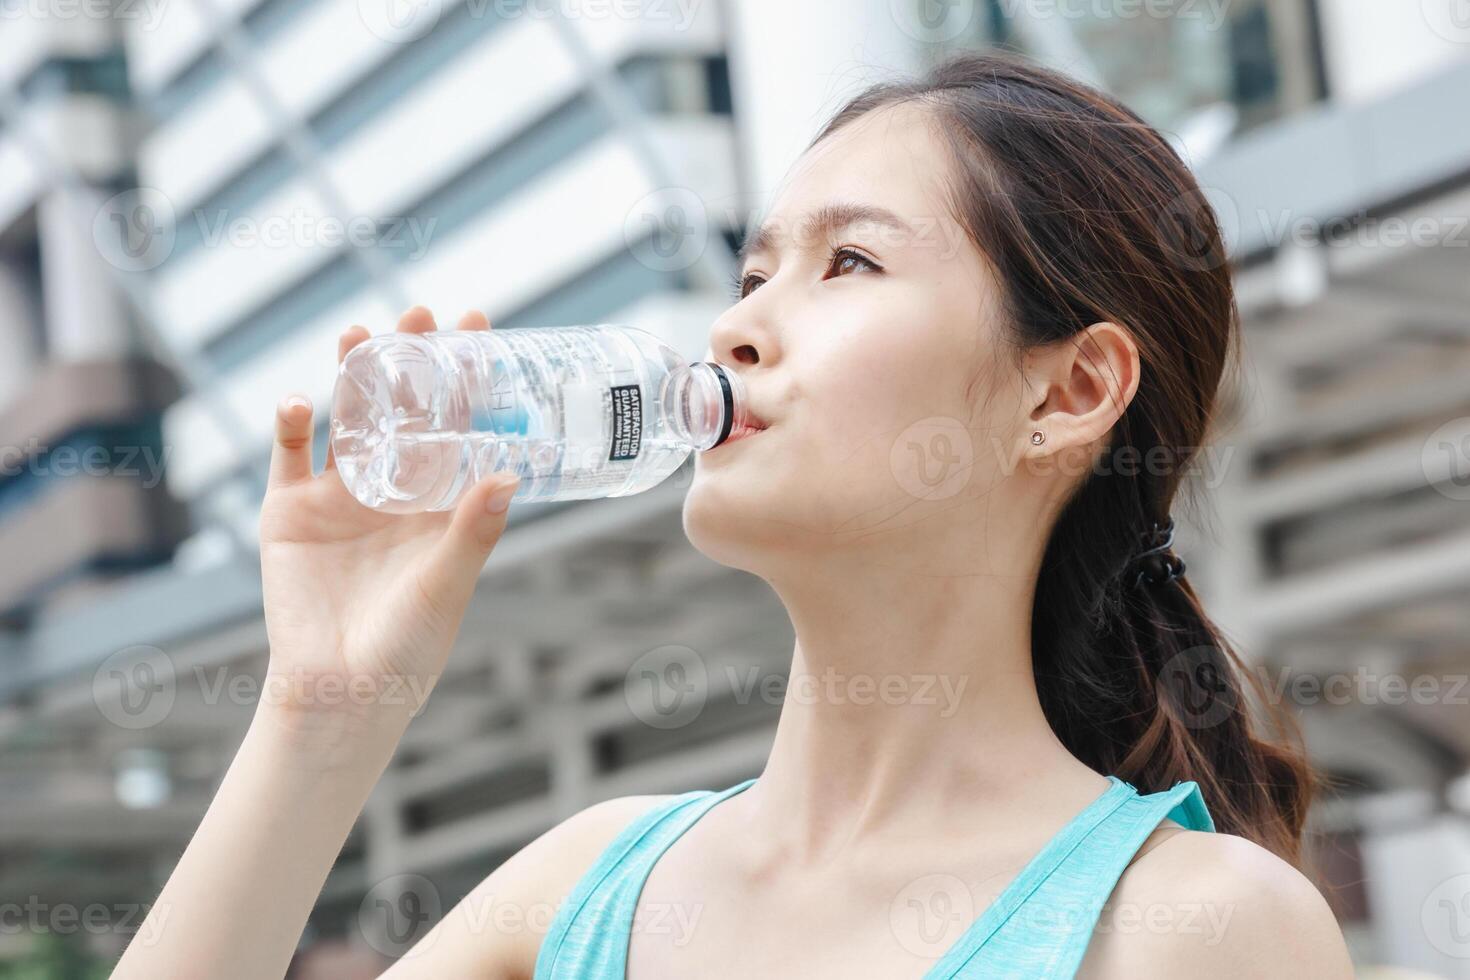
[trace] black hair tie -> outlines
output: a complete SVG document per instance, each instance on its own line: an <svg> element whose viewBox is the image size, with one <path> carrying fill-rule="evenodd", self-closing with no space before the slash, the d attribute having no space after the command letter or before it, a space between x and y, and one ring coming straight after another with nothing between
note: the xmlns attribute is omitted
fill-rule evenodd
<svg viewBox="0 0 1470 980"><path fill-rule="evenodd" d="M1137 569L1131 585L1135 590L1145 583L1151 586L1163 585L1183 576L1186 570L1185 562L1170 550L1173 544L1174 521L1170 518L1163 522L1154 522L1149 530L1141 536L1145 549L1129 561L1129 569Z"/></svg>

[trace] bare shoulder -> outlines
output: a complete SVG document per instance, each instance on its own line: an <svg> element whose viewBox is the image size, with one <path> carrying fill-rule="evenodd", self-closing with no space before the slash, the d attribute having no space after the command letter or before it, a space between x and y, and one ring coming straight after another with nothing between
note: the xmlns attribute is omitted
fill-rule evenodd
<svg viewBox="0 0 1470 980"><path fill-rule="evenodd" d="M1120 879L1101 917L1080 975L1092 977L1187 976L1202 978L1281 977L1296 980L1350 980L1354 971L1339 927L1323 895L1300 871L1265 848L1235 835L1188 831L1169 821L1153 834Z"/></svg>
<svg viewBox="0 0 1470 980"><path fill-rule="evenodd" d="M563 901L613 840L638 818L672 797L644 795L615 798L585 808L543 832L502 863L452 908L418 944L383 976L398 980L451 976L493 977L497 980L523 980L532 976L540 945Z"/></svg>

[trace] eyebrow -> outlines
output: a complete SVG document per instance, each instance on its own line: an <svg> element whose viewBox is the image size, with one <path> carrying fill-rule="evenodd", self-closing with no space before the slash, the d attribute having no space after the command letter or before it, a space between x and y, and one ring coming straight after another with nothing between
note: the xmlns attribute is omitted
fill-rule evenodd
<svg viewBox="0 0 1470 980"><path fill-rule="evenodd" d="M872 205L846 202L836 202L822 205L809 212L802 224L799 236L801 241L829 238L838 231L856 224L869 223L880 224L907 234L914 234L910 224L890 210ZM751 254L775 249L783 236L768 222L748 237L737 253L737 267L743 267Z"/></svg>

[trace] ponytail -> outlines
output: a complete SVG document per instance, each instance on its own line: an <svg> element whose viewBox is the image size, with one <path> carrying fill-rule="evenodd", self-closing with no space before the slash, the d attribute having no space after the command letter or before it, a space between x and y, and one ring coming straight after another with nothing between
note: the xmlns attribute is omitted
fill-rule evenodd
<svg viewBox="0 0 1470 980"><path fill-rule="evenodd" d="M1137 538L1121 533L1099 543L1099 511L1109 511L1108 490L1099 483L1088 483L1063 512L1049 540L1037 586L1032 625L1034 674L1042 707L1057 736L1072 753L1095 770L1125 779L1144 793L1166 790L1179 781L1196 780L1219 831L1248 838L1296 865L1300 863L1300 839L1316 777L1297 748L1301 738L1291 717L1271 707L1259 678L1248 669L1205 612L1187 578L1135 585L1133 565L1116 561L1137 547Z"/></svg>

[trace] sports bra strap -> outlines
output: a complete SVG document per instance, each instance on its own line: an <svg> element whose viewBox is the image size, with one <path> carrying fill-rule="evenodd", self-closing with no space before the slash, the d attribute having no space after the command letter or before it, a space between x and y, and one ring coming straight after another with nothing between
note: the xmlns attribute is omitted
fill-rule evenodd
<svg viewBox="0 0 1470 980"><path fill-rule="evenodd" d="M1187 830L1212 832L1215 827L1195 781L1184 781L1165 791L1131 797L1106 821L1096 827L1083 848L1079 848L1037 894L1028 931L1033 944L1046 935L1056 937L1050 967L1038 976L1072 978L1081 964L1104 907L1109 905L1115 886L1143 844L1165 818L1176 821ZM1050 917L1052 923L1037 920Z"/></svg>
<svg viewBox="0 0 1470 980"><path fill-rule="evenodd" d="M538 956L533 980L552 980L563 976L624 978L630 933L639 895L658 857L714 804L755 782L752 778L721 791L695 790L659 803L631 823L605 849L560 907L542 944L543 955ZM576 966L559 968L559 962L568 959Z"/></svg>

